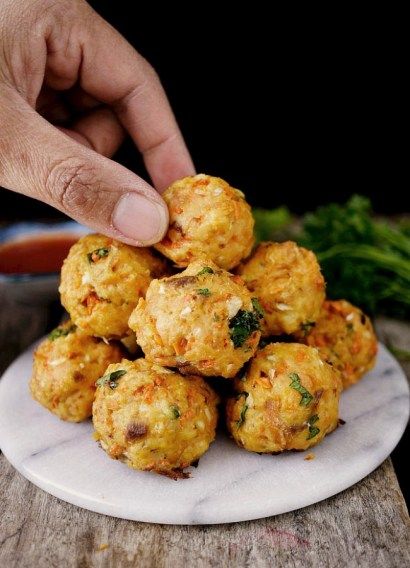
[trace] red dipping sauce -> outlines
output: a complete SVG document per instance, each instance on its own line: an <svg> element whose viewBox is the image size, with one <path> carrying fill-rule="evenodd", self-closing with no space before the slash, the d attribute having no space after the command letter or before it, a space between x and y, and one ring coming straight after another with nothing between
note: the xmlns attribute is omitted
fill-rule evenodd
<svg viewBox="0 0 410 568"><path fill-rule="evenodd" d="M49 234L28 235L25 237L10 241L0 245L0 273L7 274L27 274L56 273L60 271L64 260L67 256L72 245L79 239L79 235L59 233Z"/></svg>

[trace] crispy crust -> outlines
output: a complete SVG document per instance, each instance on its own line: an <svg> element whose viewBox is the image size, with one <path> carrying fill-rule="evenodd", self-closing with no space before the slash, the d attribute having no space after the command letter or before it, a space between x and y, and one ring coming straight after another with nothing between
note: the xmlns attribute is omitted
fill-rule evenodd
<svg viewBox="0 0 410 568"><path fill-rule="evenodd" d="M103 448L111 458L121 460L131 468L147 471L151 471L176 479L186 478L190 475L183 470L197 461L207 450L215 435L218 397L202 378L194 376L183 377L179 374L149 362L144 359L139 359L133 362L124 360L120 363L109 366L104 374L109 374L119 370L125 371L118 380L113 389L108 383L98 387L93 409L93 420L97 438Z"/></svg>
<svg viewBox="0 0 410 568"><path fill-rule="evenodd" d="M70 314L74 323L91 335L109 338L121 338L129 334L128 320L140 297L144 296L149 284L153 278L164 275L167 269L165 261L160 259L148 249L132 247L101 235L95 234L83 237L72 247L62 269L60 290L62 304ZM103 257L96 254L98 250L103 251Z"/></svg>
<svg viewBox="0 0 410 568"><path fill-rule="evenodd" d="M330 365L322 361L316 349L297 344L273 343L258 351L243 379L236 379L234 385L236 396L228 400L226 413L228 429L238 445L250 451L261 453L276 453L288 450L304 450L317 444L338 425L338 407L341 388L340 378ZM312 428L319 428L318 432Z"/></svg>
<svg viewBox="0 0 410 568"><path fill-rule="evenodd" d="M321 357L340 372L344 389L356 383L363 375L374 367L378 348L377 338L370 320L362 311L345 300L326 301L323 305L319 318L308 334L299 333L297 336L299 340L307 345L318 348Z"/></svg>
<svg viewBox="0 0 410 568"><path fill-rule="evenodd" d="M259 298L265 314L262 332L263 336L290 334L295 332L308 322L315 322L318 316L325 297L325 283L316 258L313 252L298 246L293 242L289 241L282 243L275 243L269 242L261 243L256 249L250 259L239 267L238 271L249 289Z"/></svg>
<svg viewBox="0 0 410 568"><path fill-rule="evenodd" d="M224 269L229 270L250 254L254 242L253 231L254 222L251 211L242 193L220 178L200 174L176 181L164 192L163 197L169 207L170 226L165 238L154 247L180 267L185 267L197 259L207 257Z"/></svg>
<svg viewBox="0 0 410 568"><path fill-rule="evenodd" d="M184 374L199 374L205 376L220 376L231 379L256 351L261 333L255 329L240 346L234 346L230 325L240 310L253 313L252 297L240 278L224 271L207 259L192 263L184 272L176 276L152 281L148 289L145 300L141 298L129 321L129 326L136 332L138 342L148 359L164 366L176 367ZM202 272L207 268L213 272Z"/></svg>

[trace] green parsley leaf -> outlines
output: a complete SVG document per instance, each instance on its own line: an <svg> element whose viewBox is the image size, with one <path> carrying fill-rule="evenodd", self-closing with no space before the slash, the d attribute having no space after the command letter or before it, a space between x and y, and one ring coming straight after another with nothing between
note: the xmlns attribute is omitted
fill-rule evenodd
<svg viewBox="0 0 410 568"><path fill-rule="evenodd" d="M251 299L254 310L259 316L261 318L265 317L264 316L264 311L260 304L260 302L258 298L255 297Z"/></svg>
<svg viewBox="0 0 410 568"><path fill-rule="evenodd" d="M95 384L99 387L106 385L107 385L112 389L113 389L117 388L118 384L117 382L119 378L120 378L128 372L125 370L118 370L110 373L98 379Z"/></svg>
<svg viewBox="0 0 410 568"><path fill-rule="evenodd" d="M239 429L245 421L245 419L246 413L249 407L247 403L246 402L247 396L248 398L249 393L245 392L237 393L236 400L238 400L243 396L245 397L245 401L240 413L240 417L236 422L238 430Z"/></svg>
<svg viewBox="0 0 410 568"><path fill-rule="evenodd" d="M181 415L179 407L176 405L171 405L170 408L171 413L171 417L174 419L178 419Z"/></svg>
<svg viewBox="0 0 410 568"><path fill-rule="evenodd" d="M311 332L313 328L316 324L316 322L308 321L306 322L301 324L300 329L303 333L304 337L305 337Z"/></svg>
<svg viewBox="0 0 410 568"><path fill-rule="evenodd" d="M298 374L293 372L288 375L292 380L290 384L290 387L299 392L302 396L299 404L302 406L308 406L312 401L314 397L310 394L308 390L301 384L300 378Z"/></svg>
<svg viewBox="0 0 410 568"><path fill-rule="evenodd" d="M343 298L360 307L369 314L386 313L392 317L397 316L406 320L410 315L410 233L402 223L387 223L373 218L371 212L371 204L368 198L355 195L344 205L332 203L320 208L304 217L303 232L299 239L300 244L316 253L327 284L327 297L332 298Z"/></svg>
<svg viewBox="0 0 410 568"><path fill-rule="evenodd" d="M48 335L48 339L52 341L60 337L64 337L73 332L77 329L77 326L73 324L74 325L72 325L68 327L64 327L60 326L55 329Z"/></svg>
<svg viewBox="0 0 410 568"><path fill-rule="evenodd" d="M206 274L214 274L214 270L210 267L204 267L201 271L197 273L197 276L200 276Z"/></svg>
<svg viewBox="0 0 410 568"><path fill-rule="evenodd" d="M239 310L238 313L229 321L230 336L235 348L243 347L243 345L252 333L260 329L260 323L259 321L261 316L255 312L251 311Z"/></svg>
<svg viewBox="0 0 410 568"><path fill-rule="evenodd" d="M200 288L202 289L197 289L197 293L204 296L209 296L211 295L211 291L207 288Z"/></svg>
<svg viewBox="0 0 410 568"><path fill-rule="evenodd" d="M96 262L102 258L107 256L109 253L110 249L108 248L99 248L87 254L87 257L90 264Z"/></svg>
<svg viewBox="0 0 410 568"><path fill-rule="evenodd" d="M316 436L320 431L319 427L312 426L319 420L319 416L316 414L310 417L308 421L309 429L309 433L307 438L305 439L309 440Z"/></svg>

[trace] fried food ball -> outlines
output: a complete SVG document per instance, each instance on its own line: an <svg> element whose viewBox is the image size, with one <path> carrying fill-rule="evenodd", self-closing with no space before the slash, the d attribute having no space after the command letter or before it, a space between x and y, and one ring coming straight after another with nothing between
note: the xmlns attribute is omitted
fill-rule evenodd
<svg viewBox="0 0 410 568"><path fill-rule="evenodd" d="M97 383L98 387L93 408L93 421L96 432L96 438L111 458L123 461L131 468L163 474L175 479L188 476L183 470L191 464L196 462L208 449L215 436L218 397L202 378L195 376L183 377L178 373L149 362L144 359L139 359L133 362L124 360L107 368L104 376Z"/></svg>
<svg viewBox="0 0 410 568"><path fill-rule="evenodd" d="M99 234L92 234L81 238L72 248L62 268L60 290L62 303L75 324L91 335L109 338L121 338L129 333L128 320L140 297L144 296L151 279L164 275L166 271L166 262L158 258L148 249L132 247Z"/></svg>
<svg viewBox="0 0 410 568"><path fill-rule="evenodd" d="M34 359L33 372L30 383L30 388L33 398L61 419L73 422L80 422L90 417L92 413L92 405L95 394L95 383L110 363L119 362L122 358L122 351L120 347L114 344L108 344L97 338L87 335L71 322L67 322L54 330L39 346L35 352Z"/></svg>
<svg viewBox="0 0 410 568"><path fill-rule="evenodd" d="M165 238L154 247L180 267L185 267L194 260L205 257L214 261L219 267L229 270L250 254L254 242L253 231L254 222L250 207L244 198L243 193L232 187L221 178L200 174L176 181L164 192L163 197L169 208L170 226Z"/></svg>
<svg viewBox="0 0 410 568"><path fill-rule="evenodd" d="M324 360L330 363L340 372L344 389L355 383L368 371L374 367L378 347L377 338L369 318L359 309L345 300L336 301L325 301L315 325L305 329L305 333L299 333L298 338L305 344L318 348L320 354Z"/></svg>
<svg viewBox="0 0 410 568"><path fill-rule="evenodd" d="M293 333L307 323L315 322L318 316L325 297L325 282L320 270L316 257L313 252L299 246L293 242L289 241L282 243L265 242L259 245L249 260L239 267L238 272L251 292L258 297L264 311L264 320L262 326L262 336L288 334Z"/></svg>
<svg viewBox="0 0 410 568"><path fill-rule="evenodd" d="M305 450L317 444L338 426L338 408L341 389L341 382L338 373L321 359L316 349L295 343L273 343L258 351L244 376L235 380L234 385L237 397L227 400L227 422L228 428L237 444L249 451L264 453L275 453L287 450Z"/></svg>
<svg viewBox="0 0 410 568"><path fill-rule="evenodd" d="M146 298L141 300L129 319L129 325L136 333L138 343L143 350L147 359L164 366L176 367L183 373L232 378L256 350L260 336L259 328L261 315L257 300L252 297L240 278L220 269L209 260L199 261L191 263L186 270L172 277L152 281L147 291Z"/></svg>

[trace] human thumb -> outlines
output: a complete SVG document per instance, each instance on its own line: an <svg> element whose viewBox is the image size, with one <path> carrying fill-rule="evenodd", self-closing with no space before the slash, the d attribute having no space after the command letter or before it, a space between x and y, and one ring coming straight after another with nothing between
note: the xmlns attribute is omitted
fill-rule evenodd
<svg viewBox="0 0 410 568"><path fill-rule="evenodd" d="M48 203L71 217L95 230L135 246L146 246L160 241L168 227L168 210L160 195L146 182L119 164L80 144L50 124L33 110L27 103L17 95L6 98L0 96L0 184L7 188Z"/></svg>

